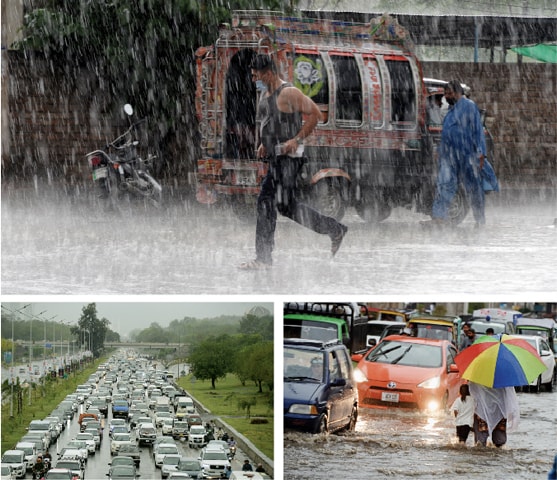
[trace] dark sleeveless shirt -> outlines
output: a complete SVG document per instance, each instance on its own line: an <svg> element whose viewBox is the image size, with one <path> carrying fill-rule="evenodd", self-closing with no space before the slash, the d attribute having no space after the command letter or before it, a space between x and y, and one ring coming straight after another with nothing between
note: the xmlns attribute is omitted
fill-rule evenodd
<svg viewBox="0 0 557 480"><path fill-rule="evenodd" d="M300 112L290 113L281 112L277 106L277 98L283 88L293 86L289 83L284 83L269 96L263 96L259 102L258 117L261 121L260 128L260 141L264 146L269 156L274 156L275 146L295 137L301 129L302 123L302 115Z"/></svg>

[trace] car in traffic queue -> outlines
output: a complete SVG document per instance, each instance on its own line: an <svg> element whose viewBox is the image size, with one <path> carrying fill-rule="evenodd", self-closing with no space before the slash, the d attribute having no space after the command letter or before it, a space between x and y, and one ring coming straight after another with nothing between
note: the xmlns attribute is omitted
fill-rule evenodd
<svg viewBox="0 0 557 480"><path fill-rule="evenodd" d="M113 459L108 463L109 467L112 467L120 465L126 465L137 466L136 461L135 463L134 459L129 456L122 456L118 455L118 456L113 457Z"/></svg>
<svg viewBox="0 0 557 480"><path fill-rule="evenodd" d="M115 455L123 444L133 444L132 438L130 433L113 433L110 445L110 449L111 455Z"/></svg>
<svg viewBox="0 0 557 480"><path fill-rule="evenodd" d="M205 446L207 442L206 438L207 432L204 426L200 425L195 425L190 427L188 434L188 444L190 448L201 448Z"/></svg>
<svg viewBox="0 0 557 480"><path fill-rule="evenodd" d="M183 438L187 440L189 427L187 421L179 420L175 418L173 423L172 430L172 437L175 439L179 439Z"/></svg>
<svg viewBox="0 0 557 480"><path fill-rule="evenodd" d="M412 336L421 338L440 339L444 339L452 342L454 346L458 345L460 324L460 317L450 316L424 315L417 316L412 316L409 320L406 325L411 331Z"/></svg>
<svg viewBox="0 0 557 480"><path fill-rule="evenodd" d="M173 418L163 418L161 427L161 431L163 435L172 435L173 429L173 425L174 421Z"/></svg>
<svg viewBox="0 0 557 480"><path fill-rule="evenodd" d="M74 475L71 469L65 468L61 468L55 467L48 470L44 476L45 480L76 480L80 477Z"/></svg>
<svg viewBox="0 0 557 480"><path fill-rule="evenodd" d="M180 454L167 454L163 459L161 467L161 478L167 478L172 471L176 471L178 465L181 459L182 458Z"/></svg>
<svg viewBox="0 0 557 480"><path fill-rule="evenodd" d="M119 465L110 468L107 476L109 480L131 480L138 479L140 476L135 466L125 465Z"/></svg>
<svg viewBox="0 0 557 480"><path fill-rule="evenodd" d="M202 449L198 460L201 462L203 478L210 479L219 479L225 477L226 468L231 466L228 456L224 450L218 446L210 448L207 446Z"/></svg>
<svg viewBox="0 0 557 480"><path fill-rule="evenodd" d="M541 336L533 335L515 335L516 337L527 341L536 351L540 357L546 368L540 375L528 385L522 386L522 390L529 390L538 393L544 388L549 392L553 391L553 384L556 367L553 352L547 340Z"/></svg>
<svg viewBox="0 0 557 480"><path fill-rule="evenodd" d="M75 440L82 441L86 444L88 451L89 454L95 454L97 446L93 434L85 432L81 432L83 433L79 433L75 436Z"/></svg>
<svg viewBox="0 0 557 480"><path fill-rule="evenodd" d="M152 445L156 439L157 433L154 424L150 423L139 423L138 426L138 431L137 440L139 446L146 445Z"/></svg>
<svg viewBox="0 0 557 480"><path fill-rule="evenodd" d="M66 457L62 457L56 462L55 469L67 469L71 471L73 479L83 480L85 475L84 464L77 458Z"/></svg>
<svg viewBox="0 0 557 480"><path fill-rule="evenodd" d="M180 453L177 446L172 444L161 444L157 449L154 456L155 462L155 466L158 468L162 468L163 461L166 455L180 455Z"/></svg>
<svg viewBox="0 0 557 480"><path fill-rule="evenodd" d="M337 340L326 342L293 338L284 340L284 425L316 433L328 432L343 429L354 431L358 415L358 392L353 377L353 369L347 348Z"/></svg>
<svg viewBox="0 0 557 480"><path fill-rule="evenodd" d="M1 463L9 465L11 470L13 474L16 478L24 478L25 476L27 467L25 459L25 452L22 450L8 450L3 453L1 459Z"/></svg>
<svg viewBox="0 0 557 480"><path fill-rule="evenodd" d="M357 383L361 407L374 408L407 408L433 412L443 410L452 404L459 394L459 389L462 382L458 368L454 361L457 351L452 342L446 339L434 339L395 335L385 338L376 346L363 355L359 354L352 355L352 360L358 363L353 376Z"/></svg>
<svg viewBox="0 0 557 480"><path fill-rule="evenodd" d="M140 450L137 444L122 444L118 450L113 458L112 463L119 457L126 457L132 459L137 467L140 465Z"/></svg>
<svg viewBox="0 0 557 480"><path fill-rule="evenodd" d="M15 476L12 471L10 465L6 464L1 464L0 469L0 480L15 480Z"/></svg>
<svg viewBox="0 0 557 480"><path fill-rule="evenodd" d="M26 464L27 466L27 470L31 470L35 463L37 458L37 453L36 444L32 442L23 442L19 441L15 446L15 450L20 450L24 451Z"/></svg>
<svg viewBox="0 0 557 480"><path fill-rule="evenodd" d="M101 440L101 436L97 428L92 427L90 428L86 428L84 432L83 433L91 434L95 443L96 449L100 449Z"/></svg>
<svg viewBox="0 0 557 480"><path fill-rule="evenodd" d="M199 458L186 457L182 457L177 465L175 470L169 472L168 479L175 478L187 478L200 479L204 478L203 473L202 466Z"/></svg>

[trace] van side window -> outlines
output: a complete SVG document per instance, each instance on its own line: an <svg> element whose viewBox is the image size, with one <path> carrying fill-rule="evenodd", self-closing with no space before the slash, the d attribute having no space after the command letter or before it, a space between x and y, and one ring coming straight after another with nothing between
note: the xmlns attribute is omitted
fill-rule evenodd
<svg viewBox="0 0 557 480"><path fill-rule="evenodd" d="M408 61L396 60L386 60L386 64L391 78L391 118L392 122L414 122L416 119L416 93L412 71Z"/></svg>
<svg viewBox="0 0 557 480"><path fill-rule="evenodd" d="M350 378L350 374L351 372L349 362L350 361L348 357L344 351L336 351L338 363L339 363L341 378Z"/></svg>
<svg viewBox="0 0 557 480"><path fill-rule="evenodd" d="M342 378L340 367L337 358L335 354L336 352L331 351L330 353L329 351L329 377L331 382L339 378Z"/></svg>
<svg viewBox="0 0 557 480"><path fill-rule="evenodd" d="M330 55L332 61L336 79L336 120L362 121L362 83L359 69L354 56Z"/></svg>

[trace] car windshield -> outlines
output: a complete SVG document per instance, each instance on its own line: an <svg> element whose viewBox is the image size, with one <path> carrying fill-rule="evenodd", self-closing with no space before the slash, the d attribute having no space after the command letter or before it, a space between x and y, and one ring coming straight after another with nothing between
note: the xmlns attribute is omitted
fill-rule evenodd
<svg viewBox="0 0 557 480"><path fill-rule="evenodd" d="M203 434L205 433L205 429L202 427L191 426L190 433L195 434Z"/></svg>
<svg viewBox="0 0 557 480"><path fill-rule="evenodd" d="M61 460L57 462L56 467L57 468L66 468L72 470L79 470L80 466L79 462L67 461L65 461Z"/></svg>
<svg viewBox="0 0 557 480"><path fill-rule="evenodd" d="M49 480L67 480L73 477L66 472L56 472L48 471L46 477Z"/></svg>
<svg viewBox="0 0 557 480"><path fill-rule="evenodd" d="M157 452L160 454L166 454L173 453L177 453L177 447L175 446L160 446Z"/></svg>
<svg viewBox="0 0 557 480"><path fill-rule="evenodd" d="M21 463L22 460L20 455L12 454L7 454L3 456L2 457L1 461L4 463Z"/></svg>
<svg viewBox="0 0 557 480"><path fill-rule="evenodd" d="M134 478L136 472L134 467L126 465L120 465L112 468L111 472L113 479L114 477L121 478Z"/></svg>
<svg viewBox="0 0 557 480"><path fill-rule="evenodd" d="M501 334L505 333L505 326L503 323L499 323L491 321L488 322L484 321L479 321L478 320L469 322L470 327L475 331L476 335L484 335L488 327L494 329L494 334Z"/></svg>
<svg viewBox="0 0 557 480"><path fill-rule="evenodd" d="M113 440L116 441L129 441L131 440L131 436L128 434L127 434L118 433L113 436Z"/></svg>
<svg viewBox="0 0 557 480"><path fill-rule="evenodd" d="M393 341L384 341L378 345L375 349L369 352L365 359L370 362L422 367L427 368L434 368L442 366L442 347L434 345L427 345L416 343Z"/></svg>
<svg viewBox="0 0 557 480"><path fill-rule="evenodd" d="M284 380L287 382L299 381L320 382L323 380L323 364L324 356L323 352L312 350L304 350L285 347L284 350Z"/></svg>
<svg viewBox="0 0 557 480"><path fill-rule="evenodd" d="M414 336L421 338L442 339L451 341L453 333L453 327L449 326L442 325L428 324L413 324L412 327L414 330Z"/></svg>
<svg viewBox="0 0 557 480"><path fill-rule="evenodd" d="M139 451L137 446L133 444L125 444L121 446L119 451L120 453L127 452L137 452Z"/></svg>
<svg viewBox="0 0 557 480"><path fill-rule="evenodd" d="M209 451L211 452L206 452L204 456L203 457L204 460L228 460L228 457L224 451Z"/></svg>
<svg viewBox="0 0 557 480"><path fill-rule="evenodd" d="M174 456L169 455L165 457L163 461L163 464L168 465L178 465L181 458Z"/></svg>
<svg viewBox="0 0 557 480"><path fill-rule="evenodd" d="M187 460L185 461L183 460L179 462L178 466L178 470L183 471L199 471L201 468L199 462L195 460Z"/></svg>

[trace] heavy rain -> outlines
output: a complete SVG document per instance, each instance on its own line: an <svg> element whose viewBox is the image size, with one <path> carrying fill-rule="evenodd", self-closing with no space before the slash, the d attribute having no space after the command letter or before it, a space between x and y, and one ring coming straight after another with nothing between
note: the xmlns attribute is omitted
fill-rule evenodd
<svg viewBox="0 0 557 480"><path fill-rule="evenodd" d="M277 226L274 266L266 271L246 272L238 270L238 264L254 256L254 225L242 223L229 211L203 209L196 205L173 204L165 214L106 215L87 201L70 201L64 197L48 195L40 190L8 195L4 188L2 206L2 292L6 294L312 294L414 295L419 294L447 294L522 295L555 293L551 259L557 256L556 206L542 201L519 205L502 203L488 204L486 227L478 232L470 218L457 228L439 231L425 228L418 223L426 217L400 208L378 226L369 226L353 212L348 212L344 221L350 229L338 255L331 260L329 237L316 235L287 220L280 220Z"/></svg>
<svg viewBox="0 0 557 480"><path fill-rule="evenodd" d="M297 3L309 20L298 21L289 9L285 18L275 11L252 23L250 10L234 17L218 2L58 2L65 12L19 5L2 17L2 92L1 295L211 295L256 295L277 300L280 296L456 297L471 300L488 297L555 301L554 263L557 256L556 72L554 54L556 8L541 0L480 6L447 1L432 8L425 2L390 13L390 2L265 2L283 11ZM362 410L354 434L317 436L287 431L284 436L284 478L351 478L545 478L555 451L555 393L519 394L523 422L503 449L462 447L455 442L452 416ZM246 58L262 51L274 53L283 75L319 104L322 119L313 136L304 140L308 168L298 180L303 199L341 220L349 229L336 256L331 258L331 239L278 216L272 268L255 271L238 270L241 263L255 258L255 203L266 165L254 157L258 132L255 112L258 96ZM460 189L456 194L455 224L436 228L421 222L430 219L437 169L435 152L443 127L426 118L426 106L433 101L434 84L456 79L466 85L482 113L488 152L501 188L486 195L486 225L476 225ZM135 122L145 120L123 148L111 142ZM237 1L232 6L250 9L250 1ZM133 117L126 118L124 104L133 105ZM151 162L138 161L135 148L144 159L155 154ZM160 184L161 197L151 201Z"/></svg>

